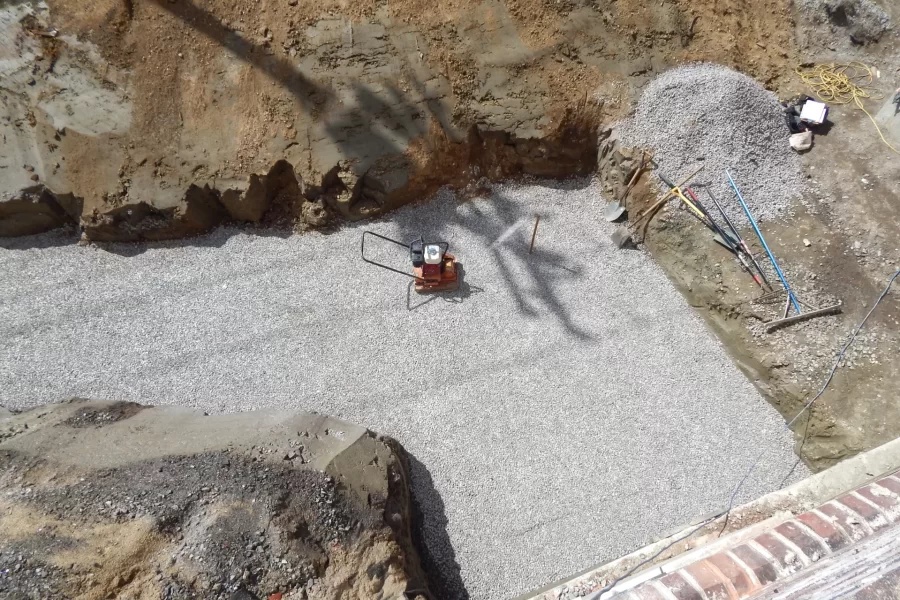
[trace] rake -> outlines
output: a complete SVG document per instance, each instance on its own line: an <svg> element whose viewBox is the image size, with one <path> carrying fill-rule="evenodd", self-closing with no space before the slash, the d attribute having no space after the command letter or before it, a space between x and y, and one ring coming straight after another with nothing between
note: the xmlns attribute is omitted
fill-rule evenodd
<svg viewBox="0 0 900 600"><path fill-rule="evenodd" d="M812 319L821 316L838 314L842 311L840 303L822 308L816 308L799 300L788 283L772 252L768 246L739 189L731 176L730 172L726 170L726 174L739 202L748 218L787 294L787 300L783 318L771 321L765 324L765 328L768 333L792 324ZM792 305L797 313L793 316L789 316ZM803 313L800 304L812 310Z"/></svg>

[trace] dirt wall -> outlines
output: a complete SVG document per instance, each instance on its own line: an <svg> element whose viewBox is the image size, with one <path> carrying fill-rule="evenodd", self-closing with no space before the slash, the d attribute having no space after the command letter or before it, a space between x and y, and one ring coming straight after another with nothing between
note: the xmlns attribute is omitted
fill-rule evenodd
<svg viewBox="0 0 900 600"><path fill-rule="evenodd" d="M462 186L481 178L500 179L525 174L555 178L591 172L595 162L595 126L625 114L634 89L666 66L682 60L713 59L733 65L774 86L785 73L783 66L793 51L788 0L766 0L764 9L739 2L677 2L649 7L642 2L447 2L438 11L417 1L307 4L291 0L264 0L251 5L223 0L100 0L53 0L46 4L14 3L6 8L4 56L11 60L1 87L3 135L15 142L0 149L0 186L9 202L21 204L24 189L38 185L42 191L79 198L86 237L99 240L179 237L200 232L225 220L262 221L273 204L280 204L267 221L293 221L316 228L331 219L361 218L424 197L442 184ZM291 193L261 190L257 179L269 176L280 160L288 163L297 177ZM66 222L42 206L40 220L6 228L25 234Z"/></svg>

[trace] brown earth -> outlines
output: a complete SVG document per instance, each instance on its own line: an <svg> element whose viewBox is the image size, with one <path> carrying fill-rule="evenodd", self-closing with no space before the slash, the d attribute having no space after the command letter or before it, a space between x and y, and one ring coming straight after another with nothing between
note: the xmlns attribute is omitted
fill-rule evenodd
<svg viewBox="0 0 900 600"><path fill-rule="evenodd" d="M77 400L39 407L17 415L0 415L0 480L4 493L0 508L0 596L6 598L66 597L82 600L108 599L267 598L271 595L326 600L424 598L430 596L412 543L408 469L405 455L397 443L350 424L316 414L281 411L263 411L210 417L193 410L149 407L128 403Z"/></svg>
<svg viewBox="0 0 900 600"><path fill-rule="evenodd" d="M896 34L864 47L852 43L845 31L785 0L754 2L706 0L651 4L630 0L594 4L560 1L343 2L187 0L51 0L49 15L41 14L19 35L40 44L44 51L27 72L43 96L15 104L4 135L33 137L35 149L5 155L9 168L0 171L0 189L31 189L1 205L20 216L30 232L81 218L86 237L97 240L177 237L200 232L225 220L318 227L339 218L359 218L427 197L436 187L528 175L555 177L592 173L596 166L596 127L626 115L640 86L666 67L687 60L713 60L749 74L785 98L803 90L792 69L802 61L863 59L882 69L884 94L896 87ZM836 350L898 264L897 159L878 142L864 114L839 109L832 112L833 127L803 159L816 188L787 221L766 226L773 249L811 304L842 300L845 312L769 335L759 333L759 323L774 317L780 307L750 303L759 290L691 221L658 218L650 228L646 245L674 282L721 337L739 366L789 419L827 373ZM808 422L800 421L798 450L809 466L820 468L900 434L900 411L892 401L898 369L896 304L884 304ZM58 115L41 107L63 92L50 85L55 73L72 64L90 73L127 109L128 119L97 134L77 126L57 128ZM60 38L40 36L49 27L59 28ZM96 43L99 59L78 43Z"/></svg>
<svg viewBox="0 0 900 600"><path fill-rule="evenodd" d="M357 218L425 197L442 184L462 186L481 177L503 179L524 174L555 177L590 174L594 168L595 126L626 114L635 87L666 67L683 60L719 60L772 84L779 81L792 54L788 0L766 0L764 10L733 1L676 2L652 7L636 1L589 4L571 1L445 2L439 9L420 1L309 4L290 0L263 0L259 2L168 0L51 0L49 13L36 14L19 36L44 48L24 82L38 92L23 102L11 135L22 137L25 150L6 156L10 169L0 186L14 191L38 181L57 196L70 194L84 202L70 213L81 220L87 238L97 240L179 237L203 231L227 219L259 221L270 208L308 227L322 226L331 218ZM60 127L66 118L41 108L61 93L55 71L78 68L91 75L97 85L115 92L122 122L99 128ZM298 177L292 194L248 190L251 176L264 177L283 159ZM48 207L40 217L62 225ZM82 42L95 43L100 55L94 56ZM41 35L51 28L59 29L59 38Z"/></svg>

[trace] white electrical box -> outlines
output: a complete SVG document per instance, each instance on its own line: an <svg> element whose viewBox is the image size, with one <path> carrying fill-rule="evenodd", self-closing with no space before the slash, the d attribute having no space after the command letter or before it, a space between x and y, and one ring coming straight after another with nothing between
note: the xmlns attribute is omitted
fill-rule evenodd
<svg viewBox="0 0 900 600"><path fill-rule="evenodd" d="M827 115L828 107L826 104L812 100L808 100L801 110L800 119L814 125L819 125L824 123Z"/></svg>

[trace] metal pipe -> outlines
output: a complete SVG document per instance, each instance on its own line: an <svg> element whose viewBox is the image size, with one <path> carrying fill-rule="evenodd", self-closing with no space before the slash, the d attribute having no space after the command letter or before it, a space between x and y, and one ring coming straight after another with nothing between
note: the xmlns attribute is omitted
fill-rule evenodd
<svg viewBox="0 0 900 600"><path fill-rule="evenodd" d="M790 287L773 254L769 248L759 228L732 177L729 171L726 169L726 174L731 185L734 190L741 205L759 239L788 295L790 301L793 305L798 313L802 312L798 303Z"/></svg>

